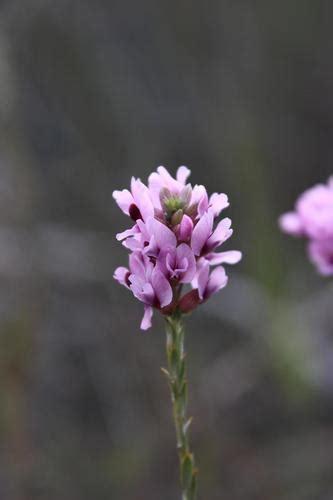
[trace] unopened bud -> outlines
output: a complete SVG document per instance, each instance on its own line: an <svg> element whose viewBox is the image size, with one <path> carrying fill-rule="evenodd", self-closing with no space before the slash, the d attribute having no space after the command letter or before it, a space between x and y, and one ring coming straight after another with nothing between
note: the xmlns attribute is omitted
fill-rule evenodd
<svg viewBox="0 0 333 500"><path fill-rule="evenodd" d="M179 209L172 215L171 220L171 225L174 226L175 226L181 223L182 219L184 214L182 209Z"/></svg>
<svg viewBox="0 0 333 500"><path fill-rule="evenodd" d="M194 203L187 208L186 213L188 216L194 219L197 215L198 209L198 203Z"/></svg>
<svg viewBox="0 0 333 500"><path fill-rule="evenodd" d="M188 313L192 311L199 305L201 301L199 297L198 290L196 289L189 292L183 296L180 300L178 304L178 309L183 313Z"/></svg>
<svg viewBox="0 0 333 500"><path fill-rule="evenodd" d="M162 208L164 208L166 204L168 199L171 198L172 195L169 189L167 188L162 188L159 194L160 201Z"/></svg>
<svg viewBox="0 0 333 500"><path fill-rule="evenodd" d="M182 190L180 194L180 197L183 203L185 208L188 206L191 200L192 194L192 188L190 184L187 184Z"/></svg>

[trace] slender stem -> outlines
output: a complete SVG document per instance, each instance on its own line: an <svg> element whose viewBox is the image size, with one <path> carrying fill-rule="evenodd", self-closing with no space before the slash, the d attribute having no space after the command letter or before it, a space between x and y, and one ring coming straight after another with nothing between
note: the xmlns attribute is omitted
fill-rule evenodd
<svg viewBox="0 0 333 500"><path fill-rule="evenodd" d="M182 500L194 500L196 496L197 471L193 454L190 450L189 441L189 429L192 419L186 417L188 384L187 383L184 346L184 331L181 314L177 312L166 318L167 324L166 332L167 334L167 340L166 344L168 365L168 370L163 370L167 377L170 386L174 420L176 431L178 454L179 452L180 476L182 491Z"/></svg>

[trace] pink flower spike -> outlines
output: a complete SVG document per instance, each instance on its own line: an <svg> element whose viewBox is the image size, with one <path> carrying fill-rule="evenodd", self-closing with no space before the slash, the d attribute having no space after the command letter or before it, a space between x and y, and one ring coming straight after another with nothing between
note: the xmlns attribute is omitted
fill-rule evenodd
<svg viewBox="0 0 333 500"><path fill-rule="evenodd" d="M145 310L141 325L141 329L148 329L151 325L153 309L158 309L165 316L170 316L177 312L189 312L226 285L227 279L224 269L220 266L212 270L212 266L220 264L236 264L241 258L241 252L231 251L216 253L215 249L230 237L232 232L230 219L226 218L218 222L214 230L214 220L229 203L226 194L213 193L209 198L205 187L200 185L192 186L187 181L190 171L186 166L179 167L174 178L165 167L160 166L148 177L148 187L139 179L133 177L131 181L131 190L114 191L113 196L121 209L135 221L135 225L115 236L129 251L129 269L122 267L116 269L114 277L119 283L130 289L134 296L145 305ZM182 284L191 284L192 290L181 297Z"/></svg>

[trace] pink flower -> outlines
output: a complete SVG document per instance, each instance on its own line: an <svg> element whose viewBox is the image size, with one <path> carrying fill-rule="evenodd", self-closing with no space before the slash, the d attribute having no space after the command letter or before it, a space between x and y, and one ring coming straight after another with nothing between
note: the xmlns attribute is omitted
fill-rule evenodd
<svg viewBox="0 0 333 500"><path fill-rule="evenodd" d="M171 303L173 295L171 285L161 270L150 261L149 257L134 251L129 258L129 269L120 267L115 270L114 276L117 281L130 289L136 298L145 304L145 313L141 325L142 330L151 327L152 307L161 308L165 307Z"/></svg>
<svg viewBox="0 0 333 500"><path fill-rule="evenodd" d="M283 214L279 220L280 227L285 232L294 236L303 236L309 239L308 249L309 257L320 273L324 275L333 275L333 177L331 177L326 185L320 184L314 186L303 193L296 202L294 211Z"/></svg>
<svg viewBox="0 0 333 500"><path fill-rule="evenodd" d="M218 224L215 230L213 229L214 217L214 213L212 209L208 209L200 219L193 230L191 241L191 246L196 256L206 255L219 246L232 235L231 222L229 218L222 219Z"/></svg>
<svg viewBox="0 0 333 500"><path fill-rule="evenodd" d="M190 312L199 304L209 299L212 295L216 293L227 285L228 279L225 270L222 266L218 266L214 270L210 272L210 267L208 261L203 261L199 269L197 275L193 282L194 289L183 296L180 300L178 306L181 312L186 313Z"/></svg>
<svg viewBox="0 0 333 500"><path fill-rule="evenodd" d="M117 234L117 238L130 251L128 268L118 266L113 277L121 284L132 291L133 295L144 304L145 310L141 326L144 330L150 328L153 309L157 309L167 316L177 311L189 312L227 284L227 276L221 264L236 264L241 258L241 253L237 251L216 252L217 248L221 245L232 235L231 220L227 218L223 219L214 227L215 218L229 205L227 195L215 193L209 197L204 186L186 184L190 171L182 165L177 171L176 178L172 177L163 166L149 176L147 188L139 179L132 178L131 190L114 191L113 195L117 203L124 213L130 216L136 222L131 228ZM183 285L191 286L193 290L182 295ZM219 265L211 271L211 266Z"/></svg>
<svg viewBox="0 0 333 500"><path fill-rule="evenodd" d="M196 260L192 250L187 244L182 243L176 247L167 247L161 250L158 257L156 265L169 280L176 280L180 283L191 283L195 276L197 268L196 264Z"/></svg>
<svg viewBox="0 0 333 500"><path fill-rule="evenodd" d="M117 190L113 192L113 196L118 205L125 214L130 215L133 220L142 219L144 220L148 217L154 215L154 209L148 188L142 183L140 179L136 179L132 176L131 185L131 192L127 190L117 191Z"/></svg>

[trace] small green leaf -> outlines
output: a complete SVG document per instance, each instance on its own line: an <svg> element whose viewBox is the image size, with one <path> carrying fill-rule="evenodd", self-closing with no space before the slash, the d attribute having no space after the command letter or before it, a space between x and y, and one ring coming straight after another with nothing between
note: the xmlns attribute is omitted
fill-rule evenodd
<svg viewBox="0 0 333 500"><path fill-rule="evenodd" d="M171 379L169 371L163 367L161 367L161 369L162 373L166 376L168 381L170 381L170 377Z"/></svg>
<svg viewBox="0 0 333 500"><path fill-rule="evenodd" d="M179 225L182 220L184 213L182 209L178 209L176 212L175 211L171 217L171 225L174 226Z"/></svg>
<svg viewBox="0 0 333 500"><path fill-rule="evenodd" d="M186 435L193 420L193 417L190 417L185 423L183 427L183 431L185 435Z"/></svg>

